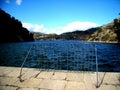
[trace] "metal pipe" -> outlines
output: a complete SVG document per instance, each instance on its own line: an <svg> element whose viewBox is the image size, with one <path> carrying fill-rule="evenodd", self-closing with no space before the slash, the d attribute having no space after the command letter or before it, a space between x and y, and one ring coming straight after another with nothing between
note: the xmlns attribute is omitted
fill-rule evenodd
<svg viewBox="0 0 120 90"><path fill-rule="evenodd" d="M18 77L20 80L20 82L23 82L25 80L22 80L21 76L22 78L22 70L25 63L31 50L34 45L34 44L29 48L28 52L25 57L23 62L21 66L20 72L20 76Z"/></svg>
<svg viewBox="0 0 120 90"><path fill-rule="evenodd" d="M98 88L99 87L98 82L98 62L97 53L97 49L95 45L95 50L96 62L96 88Z"/></svg>

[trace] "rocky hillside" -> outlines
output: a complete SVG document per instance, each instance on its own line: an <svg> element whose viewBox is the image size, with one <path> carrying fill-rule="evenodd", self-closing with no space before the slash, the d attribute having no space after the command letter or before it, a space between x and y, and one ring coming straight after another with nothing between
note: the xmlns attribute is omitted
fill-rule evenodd
<svg viewBox="0 0 120 90"><path fill-rule="evenodd" d="M115 32L120 30L116 29L115 21L112 22L111 23L101 26L100 29L97 30L97 31L90 35L88 40L86 41L92 41L105 42L119 42L118 33L120 32ZM118 19L117 19L118 21L120 20ZM120 26L120 25L118 26L119 28Z"/></svg>

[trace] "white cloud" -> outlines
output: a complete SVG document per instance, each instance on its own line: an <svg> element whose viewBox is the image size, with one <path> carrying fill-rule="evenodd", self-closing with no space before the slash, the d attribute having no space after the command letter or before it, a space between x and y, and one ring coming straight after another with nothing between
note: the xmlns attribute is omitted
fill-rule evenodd
<svg viewBox="0 0 120 90"><path fill-rule="evenodd" d="M22 1L23 0L16 0L16 4L19 5L21 5Z"/></svg>
<svg viewBox="0 0 120 90"><path fill-rule="evenodd" d="M21 23L24 25L22 26L26 28L30 31L37 32L47 33L46 30L46 29L43 24L39 24L41 25L37 24L25 23Z"/></svg>
<svg viewBox="0 0 120 90"><path fill-rule="evenodd" d="M54 33L59 34L66 32L70 32L76 30L85 30L93 27L97 27L98 25L94 23L90 22L82 22L76 21L78 22L73 22L68 24L65 26L58 27L50 29L48 29L42 24L39 25L37 24L23 23L23 27L25 27L29 30L32 31L37 32L48 33L46 34L50 33Z"/></svg>
<svg viewBox="0 0 120 90"><path fill-rule="evenodd" d="M90 22L82 22L76 21L78 22L73 22L68 24L65 26L61 27L57 27L51 30L52 33L55 33L60 34L64 32L70 32L76 30L86 30L93 27L97 27L98 25L94 23Z"/></svg>
<svg viewBox="0 0 120 90"><path fill-rule="evenodd" d="M22 1L23 0L15 0L15 2L17 5L21 5ZM5 2L9 4L10 2L10 0L5 0Z"/></svg>
<svg viewBox="0 0 120 90"><path fill-rule="evenodd" d="M71 30L69 31L78 30L84 30L94 27L99 26L97 24L90 22L75 22L71 23L64 27L64 30Z"/></svg>

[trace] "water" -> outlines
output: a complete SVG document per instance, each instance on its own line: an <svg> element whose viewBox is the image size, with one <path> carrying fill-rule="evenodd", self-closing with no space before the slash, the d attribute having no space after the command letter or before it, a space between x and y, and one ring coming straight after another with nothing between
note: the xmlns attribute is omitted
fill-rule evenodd
<svg viewBox="0 0 120 90"><path fill-rule="evenodd" d="M87 59L84 59L84 62L79 60L87 57L83 57L85 53L87 55L89 54L90 55L94 52L87 52L90 48L95 48L90 46L85 47L86 44L90 45L95 44L97 49L98 59L98 65L99 71L110 72L120 72L120 54L119 56L120 50L120 45L116 44L95 43L88 42L76 41L68 41L42 41L30 42L14 43L0 44L0 65L3 66L11 66L20 67L30 47L34 44L34 45L25 64L24 63L24 67L34 67L45 68L54 69L67 70L65 69L72 70L82 70L83 68L86 70L95 70L95 57L89 56L90 61L92 59L94 60L89 62ZM84 47L86 50L86 52L85 52L84 51ZM59 60L63 60L61 61L59 63ZM83 62L85 64L80 64ZM92 65L92 67L89 66Z"/></svg>

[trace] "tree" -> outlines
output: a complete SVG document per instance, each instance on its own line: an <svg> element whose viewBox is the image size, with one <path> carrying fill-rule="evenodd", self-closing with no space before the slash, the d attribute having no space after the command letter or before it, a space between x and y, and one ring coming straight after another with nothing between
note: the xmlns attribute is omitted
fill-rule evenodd
<svg viewBox="0 0 120 90"><path fill-rule="evenodd" d="M114 19L114 26L115 32L117 35L117 39L120 44L120 19Z"/></svg>
<svg viewBox="0 0 120 90"><path fill-rule="evenodd" d="M0 42L14 42L29 41L34 41L33 34L29 32L26 28L22 27L22 23L17 19L14 18L16 17L11 17L11 15L10 15L4 11L0 9Z"/></svg>

